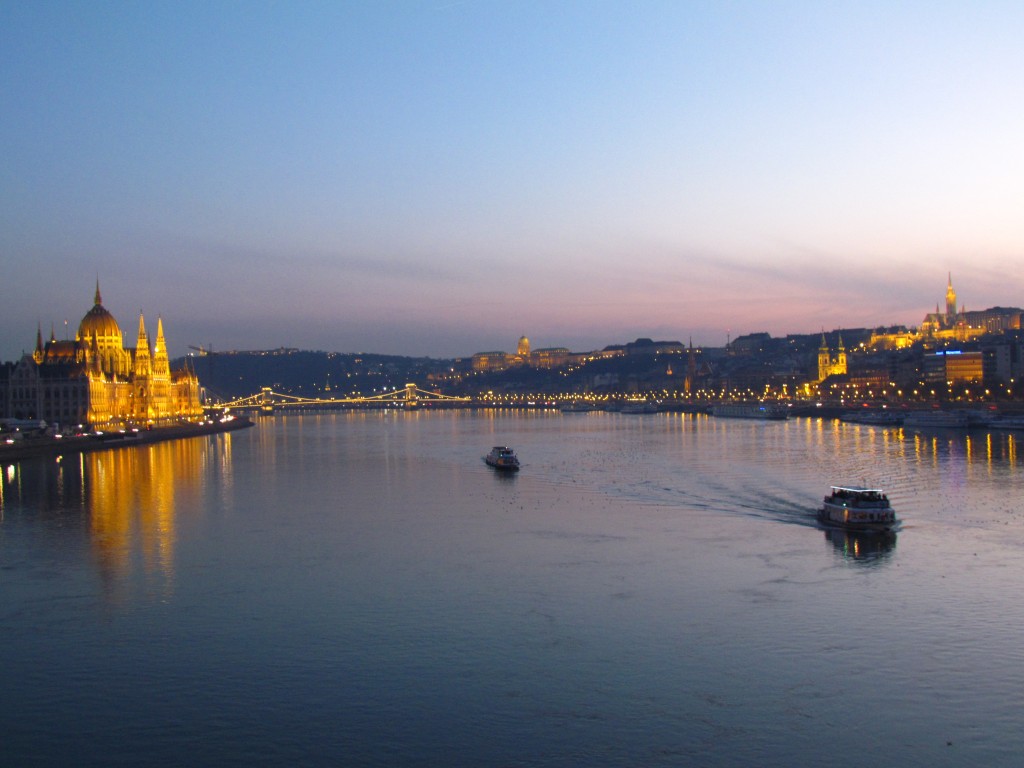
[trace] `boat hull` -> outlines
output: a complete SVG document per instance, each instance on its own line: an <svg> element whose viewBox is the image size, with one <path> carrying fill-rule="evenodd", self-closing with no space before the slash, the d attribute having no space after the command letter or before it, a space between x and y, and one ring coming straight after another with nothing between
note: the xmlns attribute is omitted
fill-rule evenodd
<svg viewBox="0 0 1024 768"><path fill-rule="evenodd" d="M903 425L910 428L965 429L970 426L968 415L963 412L923 411L917 411L906 414Z"/></svg>
<svg viewBox="0 0 1024 768"><path fill-rule="evenodd" d="M785 407L772 404L732 404L728 405L720 405L712 407L711 414L717 417L776 421L788 419L788 412Z"/></svg>
<svg viewBox="0 0 1024 768"><path fill-rule="evenodd" d="M872 426L899 426L903 424L903 416L896 413L877 411L867 411L865 412L848 412L844 413L840 416L840 420L844 422L860 424Z"/></svg>
<svg viewBox="0 0 1024 768"><path fill-rule="evenodd" d="M852 531L889 531L896 525L895 512L889 507L865 507L847 506L835 503L827 496L818 512L818 522Z"/></svg>
<svg viewBox="0 0 1024 768"><path fill-rule="evenodd" d="M484 457L484 460L487 465L497 470L501 471L512 472L519 471L520 467L517 460L513 463L505 461L499 459L493 460L489 457Z"/></svg>

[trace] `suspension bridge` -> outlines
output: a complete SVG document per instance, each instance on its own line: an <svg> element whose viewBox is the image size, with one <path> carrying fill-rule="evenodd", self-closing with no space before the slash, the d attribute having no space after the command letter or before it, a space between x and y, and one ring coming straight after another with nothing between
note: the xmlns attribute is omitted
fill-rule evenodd
<svg viewBox="0 0 1024 768"><path fill-rule="evenodd" d="M338 398L319 398L303 397L279 393L266 386L258 393L226 402L218 402L217 407L238 410L252 410L266 413L281 409L315 409L361 407L372 407L415 408L425 405L450 405L469 404L472 398L447 396L421 389L413 383L408 383L404 388L376 395Z"/></svg>

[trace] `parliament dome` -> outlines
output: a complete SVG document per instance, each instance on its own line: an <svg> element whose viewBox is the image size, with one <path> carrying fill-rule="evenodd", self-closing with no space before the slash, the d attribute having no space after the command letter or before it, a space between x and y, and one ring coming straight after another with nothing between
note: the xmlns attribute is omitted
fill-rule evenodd
<svg viewBox="0 0 1024 768"><path fill-rule="evenodd" d="M117 321L109 311L103 307L98 284L97 285L94 306L89 310L80 323L78 330L78 338L85 341L90 340L94 335L99 339L105 339L113 337L120 339L122 334Z"/></svg>
<svg viewBox="0 0 1024 768"><path fill-rule="evenodd" d="M114 317L101 305L97 304L87 313L80 323L78 331L79 338L89 340L94 334L98 337L121 335L121 331Z"/></svg>

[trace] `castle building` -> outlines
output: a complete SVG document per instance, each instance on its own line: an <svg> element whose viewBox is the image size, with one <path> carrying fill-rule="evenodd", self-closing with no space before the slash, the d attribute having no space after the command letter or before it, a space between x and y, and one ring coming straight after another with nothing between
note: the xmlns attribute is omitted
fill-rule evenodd
<svg viewBox="0 0 1024 768"><path fill-rule="evenodd" d="M26 354L9 370L7 379L0 388L0 409L6 417L40 420L61 425L88 425L92 427L157 423L168 420L195 417L202 414L199 383L194 373L186 370L171 371L161 318L157 322L156 339L151 349L141 312L136 347L126 347L117 321L103 305L97 280L94 306L84 315L73 340L57 340L51 330L50 339L44 343L41 328L37 332L36 346L32 354Z"/></svg>
<svg viewBox="0 0 1024 768"><path fill-rule="evenodd" d="M528 338L524 335L519 340L517 346L517 355L525 359L530 357L530 343Z"/></svg>
<svg viewBox="0 0 1024 768"><path fill-rule="evenodd" d="M495 351L475 353L472 357L472 369L477 372L499 372L515 366L526 366L536 368L557 368L568 364L572 357L572 353L566 348L545 348L532 350L528 337L524 335L518 339L516 353L512 354L501 351Z"/></svg>
<svg viewBox="0 0 1024 768"><path fill-rule="evenodd" d="M573 356L568 348L560 347L538 349L532 352L527 359L527 364L535 368L551 369L565 366L569 364Z"/></svg>
<svg viewBox="0 0 1024 768"><path fill-rule="evenodd" d="M472 357L472 368L474 372L486 373L489 372L499 372L505 370L513 365L515 361L515 356L502 351L491 351L487 352L475 353Z"/></svg>

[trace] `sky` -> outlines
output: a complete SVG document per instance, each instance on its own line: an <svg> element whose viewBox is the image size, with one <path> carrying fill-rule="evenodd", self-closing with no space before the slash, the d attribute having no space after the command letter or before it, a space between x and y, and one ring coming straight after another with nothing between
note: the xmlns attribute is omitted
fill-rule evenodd
<svg viewBox="0 0 1024 768"><path fill-rule="evenodd" d="M514 347L524 333L535 348L562 346L580 352L645 336L715 346L749 332L791 333L896 324L916 325L944 299L948 273L967 310L1024 303L1024 2L811 2L492 0L277 2L61 2L0 0L0 360L14 360L34 346L37 328L72 337L100 282L104 304L134 346L141 311L152 335L161 316L170 351L278 348L451 357Z"/></svg>

